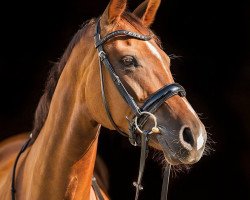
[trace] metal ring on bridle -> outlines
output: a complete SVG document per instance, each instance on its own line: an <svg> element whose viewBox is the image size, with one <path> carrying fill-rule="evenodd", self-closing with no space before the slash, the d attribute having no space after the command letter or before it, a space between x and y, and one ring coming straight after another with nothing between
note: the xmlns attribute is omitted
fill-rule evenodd
<svg viewBox="0 0 250 200"><path fill-rule="evenodd" d="M153 133L159 133L160 131L158 127L157 126L157 119L155 115L149 112L144 111L140 113L142 114L140 115L146 114L150 116L153 120L154 121L154 125L151 130L150 133L150 134ZM143 133L143 129L142 131L141 129L138 125L138 117L136 116L134 120L136 129L137 130L141 133Z"/></svg>

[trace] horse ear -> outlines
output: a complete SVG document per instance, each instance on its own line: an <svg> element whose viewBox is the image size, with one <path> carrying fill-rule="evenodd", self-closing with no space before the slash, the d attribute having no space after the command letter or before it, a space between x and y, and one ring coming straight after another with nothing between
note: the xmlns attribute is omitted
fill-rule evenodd
<svg viewBox="0 0 250 200"><path fill-rule="evenodd" d="M110 24L111 23L120 18L121 14L122 15L126 8L127 2L127 0L110 0L110 2L106 9L105 10L102 16L102 19L104 19L104 21Z"/></svg>
<svg viewBox="0 0 250 200"><path fill-rule="evenodd" d="M155 16L160 4L161 0L146 0L138 6L134 11L133 14L134 14L141 19L144 25L148 27L153 23Z"/></svg>

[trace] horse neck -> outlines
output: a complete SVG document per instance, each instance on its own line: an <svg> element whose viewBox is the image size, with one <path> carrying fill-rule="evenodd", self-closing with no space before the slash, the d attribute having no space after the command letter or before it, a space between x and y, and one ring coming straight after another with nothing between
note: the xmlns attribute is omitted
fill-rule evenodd
<svg viewBox="0 0 250 200"><path fill-rule="evenodd" d="M95 52L90 50L89 46L93 45L93 41L89 38L82 38L74 48L62 73L59 80L51 102L49 113L45 123L40 133L31 148L26 160L23 165L23 177L18 180L23 189L16 189L20 191L19 195L23 195L25 189L27 193L24 199L56 199L71 198L77 190L81 190L82 198L87 200L90 194L91 182L96 154L99 126L92 118L85 103L85 99L84 88L87 71L89 66L84 63L89 63L89 58L93 58Z"/></svg>

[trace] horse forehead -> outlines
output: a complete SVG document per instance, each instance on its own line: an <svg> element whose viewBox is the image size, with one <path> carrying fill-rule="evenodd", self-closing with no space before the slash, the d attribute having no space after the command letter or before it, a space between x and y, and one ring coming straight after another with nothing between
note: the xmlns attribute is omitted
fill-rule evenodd
<svg viewBox="0 0 250 200"><path fill-rule="evenodd" d="M121 50L121 51L124 50L139 51L142 53L146 53L149 55L147 56L153 55L158 59L162 61L163 59L162 52L159 51L159 48L156 47L158 46L151 41L144 41L132 38L125 40L117 40L113 46L114 47L116 47L118 51Z"/></svg>
<svg viewBox="0 0 250 200"><path fill-rule="evenodd" d="M150 58L151 56L151 63L153 58L153 63L158 66L157 70L163 70L165 75L168 75L166 76L171 77L171 72L170 72L168 67L170 64L170 59L165 52L160 49L158 45L151 41L145 41L145 49L148 49L145 52L147 58ZM159 71L158 71L159 73L161 72Z"/></svg>

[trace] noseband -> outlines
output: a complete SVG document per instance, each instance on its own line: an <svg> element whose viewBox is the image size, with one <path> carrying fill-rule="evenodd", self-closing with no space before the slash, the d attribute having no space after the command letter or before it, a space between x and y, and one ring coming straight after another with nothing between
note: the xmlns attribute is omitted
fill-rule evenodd
<svg viewBox="0 0 250 200"><path fill-rule="evenodd" d="M145 164L145 160L147 156L148 152L148 145L149 135L153 133L159 133L159 129L157 127L157 119L153 113L168 99L178 94L180 97L184 97L186 93L183 87L177 83L174 83L166 85L154 93L148 98L146 100L143 105L139 107L133 98L126 89L119 77L116 73L105 52L103 46L105 43L111 39L125 37L133 38L138 40L147 41L151 40L153 35L143 35L125 30L119 30L109 33L105 37L101 38L100 17L96 24L94 40L95 40L95 46L98 52L99 60L100 73L101 85L101 90L103 103L108 117L110 121L116 130L123 135L128 136L117 126L112 117L108 103L106 99L103 72L103 64L109 73L113 82L120 94L127 104L131 109L134 115L131 121L129 121L129 135L128 135L130 143L134 146L141 146L141 149L139 173L137 181L132 184L136 187L136 194L135 199L137 200L139 196L139 191L143 189L141 182L143 174ZM162 187L161 200L166 200L167 196L168 182L170 170L170 165L167 165L165 169ZM150 116L154 119L154 127L150 130L142 130L145 124Z"/></svg>

